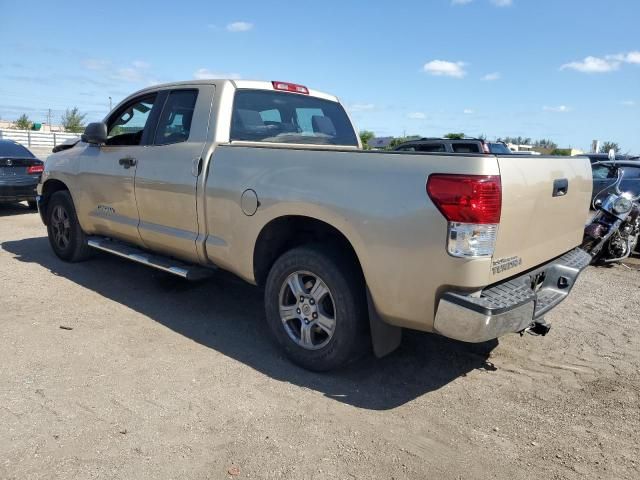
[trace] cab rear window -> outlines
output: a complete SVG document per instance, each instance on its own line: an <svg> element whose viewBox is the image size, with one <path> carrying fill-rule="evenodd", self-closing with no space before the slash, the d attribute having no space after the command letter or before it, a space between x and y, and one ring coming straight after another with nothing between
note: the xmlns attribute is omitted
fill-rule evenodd
<svg viewBox="0 0 640 480"><path fill-rule="evenodd" d="M231 130L231 140L276 143L358 146L357 137L346 113L340 103L305 95L274 91L242 89L235 93Z"/></svg>

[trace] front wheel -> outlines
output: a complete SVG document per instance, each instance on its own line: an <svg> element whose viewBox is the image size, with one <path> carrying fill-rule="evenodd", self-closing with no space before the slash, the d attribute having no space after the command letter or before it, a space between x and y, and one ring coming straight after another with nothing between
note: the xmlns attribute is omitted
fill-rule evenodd
<svg viewBox="0 0 640 480"><path fill-rule="evenodd" d="M368 330L365 290L361 274L351 260L332 253L330 249L321 247L298 247L283 254L274 264L268 276L265 291L265 303L267 320L278 342L292 361L304 368L315 371L325 371L339 367L356 358L371 343Z"/></svg>
<svg viewBox="0 0 640 480"><path fill-rule="evenodd" d="M48 202L47 217L47 231L50 244L55 254L61 259L68 262L76 262L84 260L90 256L91 250L87 243L87 239L79 224L73 202L69 192L65 191L60 191L53 194Z"/></svg>

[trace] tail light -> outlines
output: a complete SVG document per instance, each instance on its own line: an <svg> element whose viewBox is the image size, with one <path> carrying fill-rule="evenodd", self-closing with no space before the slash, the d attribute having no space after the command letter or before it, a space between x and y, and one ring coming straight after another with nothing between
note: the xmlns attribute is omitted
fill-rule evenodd
<svg viewBox="0 0 640 480"><path fill-rule="evenodd" d="M448 240L447 249L451 255L461 257L484 257L493 255L501 212L501 185L500 176L433 174L429 178L427 184L427 192L429 197L448 222Z"/></svg>
<svg viewBox="0 0 640 480"><path fill-rule="evenodd" d="M272 81L273 88L276 90L286 91L291 92L309 95L309 91L307 87L300 85L286 82Z"/></svg>
<svg viewBox="0 0 640 480"><path fill-rule="evenodd" d="M42 165L32 165L27 168L27 174L38 174L43 172L44 170L44 166Z"/></svg>

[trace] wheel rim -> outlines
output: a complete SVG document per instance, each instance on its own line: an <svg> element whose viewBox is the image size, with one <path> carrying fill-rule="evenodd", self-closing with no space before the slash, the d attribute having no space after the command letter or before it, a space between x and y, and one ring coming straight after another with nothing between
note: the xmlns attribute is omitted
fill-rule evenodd
<svg viewBox="0 0 640 480"><path fill-rule="evenodd" d="M336 323L335 306L332 294L326 284L318 275L305 271L296 271L288 276L281 287L279 297L279 305L280 317L284 328L291 340L299 346L308 350L317 350L327 345L334 335Z"/></svg>
<svg viewBox="0 0 640 480"><path fill-rule="evenodd" d="M51 225L53 233L53 240L57 247L63 250L67 248L70 242L71 234L71 227L68 213L65 208L60 205L56 205L53 210L51 217Z"/></svg>

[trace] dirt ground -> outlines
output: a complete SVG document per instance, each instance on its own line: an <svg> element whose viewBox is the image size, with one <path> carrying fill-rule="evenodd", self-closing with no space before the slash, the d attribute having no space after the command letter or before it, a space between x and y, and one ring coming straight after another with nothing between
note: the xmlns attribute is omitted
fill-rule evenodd
<svg viewBox="0 0 640 480"><path fill-rule="evenodd" d="M640 272L633 267L588 268L569 299L546 318L555 326L546 338L510 336L487 344L467 345L424 333L405 332L402 348L383 360L367 358L338 373L312 374L290 364L268 338L259 290L223 273L203 283L190 283L105 254L82 264L65 264L53 256L38 216L25 208L0 208L0 479L58 478L63 479L216 479L235 478L346 479L580 479L585 478L640 479Z"/></svg>

